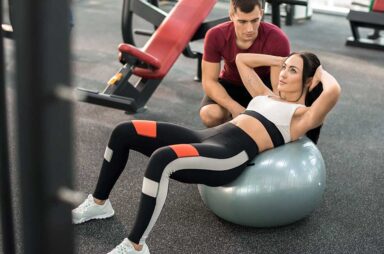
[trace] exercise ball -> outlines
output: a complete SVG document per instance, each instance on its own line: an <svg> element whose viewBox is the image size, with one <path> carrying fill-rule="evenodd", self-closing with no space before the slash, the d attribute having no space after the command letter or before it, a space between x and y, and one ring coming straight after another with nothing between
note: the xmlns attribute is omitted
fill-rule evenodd
<svg viewBox="0 0 384 254"><path fill-rule="evenodd" d="M228 221L241 225L257 227L271 227L289 224L301 219L308 215L319 205L325 188L326 174L324 161L320 152L312 141L305 137L293 142L264 152L256 156L240 176L232 182L227 185L218 187L210 187L203 185L197 185L204 204L218 216Z"/></svg>

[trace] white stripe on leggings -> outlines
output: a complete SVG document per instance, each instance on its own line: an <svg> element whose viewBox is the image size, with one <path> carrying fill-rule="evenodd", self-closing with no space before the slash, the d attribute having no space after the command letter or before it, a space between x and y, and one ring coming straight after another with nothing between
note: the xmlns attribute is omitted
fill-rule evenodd
<svg viewBox="0 0 384 254"><path fill-rule="evenodd" d="M152 216L150 221L143 235L140 240L140 244L144 244L147 237L149 233L152 229L159 216L165 202L168 190L169 176L173 173L180 170L187 169L199 169L215 171L223 171L232 169L241 165L246 162L249 158L246 152L244 150L238 154L232 157L224 159L220 159L204 157L200 156L196 157L184 157L176 159L170 162L165 168L162 174L158 188L157 198L156 203L155 209Z"/></svg>
<svg viewBox="0 0 384 254"><path fill-rule="evenodd" d="M111 149L107 146L104 154L104 159L109 162L111 161L113 153L113 150Z"/></svg>
<svg viewBox="0 0 384 254"><path fill-rule="evenodd" d="M143 193L152 197L156 198L159 184L158 182L152 180L145 177L143 179L142 191Z"/></svg>

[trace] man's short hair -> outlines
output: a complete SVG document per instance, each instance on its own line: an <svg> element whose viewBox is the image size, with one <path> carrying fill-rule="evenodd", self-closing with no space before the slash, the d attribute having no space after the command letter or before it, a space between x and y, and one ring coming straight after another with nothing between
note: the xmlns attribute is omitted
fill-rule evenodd
<svg viewBox="0 0 384 254"><path fill-rule="evenodd" d="M255 6L257 6L261 9L263 9L264 4L264 0L231 0L230 2L230 6L231 10L233 13L237 11L238 9L242 12L247 13L251 12L254 10Z"/></svg>

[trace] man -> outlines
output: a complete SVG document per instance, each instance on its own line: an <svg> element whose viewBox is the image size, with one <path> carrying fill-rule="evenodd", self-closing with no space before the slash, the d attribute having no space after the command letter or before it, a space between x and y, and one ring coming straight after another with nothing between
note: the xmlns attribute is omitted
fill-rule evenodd
<svg viewBox="0 0 384 254"><path fill-rule="evenodd" d="M262 22L263 12L263 5L262 0L231 0L229 13L230 21L220 24L209 30L205 38L202 65L202 83L205 95L201 103L200 116L205 126L210 127L216 126L225 122L239 115L245 108L251 99L251 97L243 85L235 63L236 55L241 52L268 54L279 56L288 56L290 52L290 48L288 39L284 32L273 24ZM270 70L267 66L255 69L264 82L270 86L270 73L276 71L280 71L276 68ZM220 61L224 59L224 66L222 71Z"/></svg>

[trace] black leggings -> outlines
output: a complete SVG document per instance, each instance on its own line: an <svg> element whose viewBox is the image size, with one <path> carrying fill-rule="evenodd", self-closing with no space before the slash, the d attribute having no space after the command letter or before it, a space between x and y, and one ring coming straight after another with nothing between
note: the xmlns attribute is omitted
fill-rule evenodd
<svg viewBox="0 0 384 254"><path fill-rule="evenodd" d="M172 124L149 121L132 121L118 125L113 131L104 155L104 159L97 185L93 195L95 198L103 200L107 199L115 183L126 166L130 149L151 157L144 175L139 211L134 226L129 236L131 242L143 244L154 225L162 209L167 195L170 178L181 182L203 184L211 186L219 186L224 185L232 181L242 173L248 162L258 154L258 148L256 144L244 131L232 124L228 123L212 128L198 131Z"/></svg>

